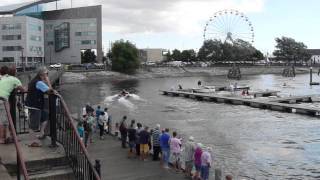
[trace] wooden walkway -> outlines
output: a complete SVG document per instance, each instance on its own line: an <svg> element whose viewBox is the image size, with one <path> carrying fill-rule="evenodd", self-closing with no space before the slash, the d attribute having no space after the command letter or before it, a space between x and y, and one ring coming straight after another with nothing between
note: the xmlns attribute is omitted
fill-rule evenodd
<svg viewBox="0 0 320 180"><path fill-rule="evenodd" d="M207 101L211 102L231 104L238 105L244 105L249 106L255 108L267 109L272 110L285 112L292 113L296 113L305 115L316 116L320 116L320 109L316 108L308 107L303 107L295 104L281 103L282 102L290 102L290 100L305 102L311 102L312 96L304 96L285 98L274 98L269 100L249 99L238 97L227 97L215 94L192 93L188 92L176 91L162 91L163 94L169 96L177 96L194 99L202 101Z"/></svg>

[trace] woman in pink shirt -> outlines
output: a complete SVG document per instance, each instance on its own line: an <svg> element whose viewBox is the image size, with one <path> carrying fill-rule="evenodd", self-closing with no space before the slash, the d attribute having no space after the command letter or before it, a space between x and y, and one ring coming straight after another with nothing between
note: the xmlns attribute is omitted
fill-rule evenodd
<svg viewBox="0 0 320 180"><path fill-rule="evenodd" d="M194 163L196 171L196 172L193 178L195 179L199 179L201 177L199 176L201 169L201 161L202 149L203 145L200 143L198 143L197 142L195 151L194 156Z"/></svg>

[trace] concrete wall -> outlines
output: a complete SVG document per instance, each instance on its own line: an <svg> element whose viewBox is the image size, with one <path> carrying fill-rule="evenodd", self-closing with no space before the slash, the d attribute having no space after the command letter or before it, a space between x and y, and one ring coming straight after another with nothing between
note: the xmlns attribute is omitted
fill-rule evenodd
<svg viewBox="0 0 320 180"><path fill-rule="evenodd" d="M46 63L50 63L51 58L51 63L55 63L59 62L64 63L80 63L81 61L80 51L84 49L97 49L97 61L102 62L103 55L102 48L102 10L101 6L91 6L89 7L84 7L69 9L50 11L44 12L45 28L45 54ZM48 45L48 41L54 41L53 30L54 27L64 22L70 23L70 48L67 48L59 52L55 52L54 45ZM95 35L83 36L76 36L75 33L77 32L95 32ZM96 42L96 44L86 45L81 45L79 42L82 40L91 40Z"/></svg>

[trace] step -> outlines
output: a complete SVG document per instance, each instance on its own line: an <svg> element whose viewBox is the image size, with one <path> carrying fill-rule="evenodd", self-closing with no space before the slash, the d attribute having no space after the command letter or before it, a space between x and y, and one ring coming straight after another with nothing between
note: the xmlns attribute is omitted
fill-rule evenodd
<svg viewBox="0 0 320 180"><path fill-rule="evenodd" d="M62 167L58 167L50 169L45 171L40 171L34 173L36 174L30 174L30 180L75 180L75 178L72 169L68 166L60 166Z"/></svg>
<svg viewBox="0 0 320 180"><path fill-rule="evenodd" d="M1 178L0 179L3 180L14 180L14 178L10 176L9 172L7 170L1 163L0 166L0 176Z"/></svg>

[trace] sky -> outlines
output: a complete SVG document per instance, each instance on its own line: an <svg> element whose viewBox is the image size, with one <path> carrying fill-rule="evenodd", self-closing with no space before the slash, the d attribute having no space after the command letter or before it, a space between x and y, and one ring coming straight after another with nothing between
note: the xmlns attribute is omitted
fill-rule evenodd
<svg viewBox="0 0 320 180"><path fill-rule="evenodd" d="M135 44L139 48L161 48L173 50L174 49L193 49L198 50L201 46L203 42L203 34L206 23L216 12L227 9L234 9L244 13L252 23L254 29L255 41L253 45L264 53L272 53L275 45L275 38L283 36L291 37L298 41L303 42L310 48L320 48L320 36L316 33L320 27L320 0L310 0L306 1L298 0L72 0L62 0L58 2L58 9L70 8L72 3L73 7L79 7L89 5L102 5L103 10L103 41L104 49L108 49L111 42L121 39L128 40ZM0 0L1 5L6 5L29 1L33 0ZM47 9L55 8L55 2L48 5Z"/></svg>

